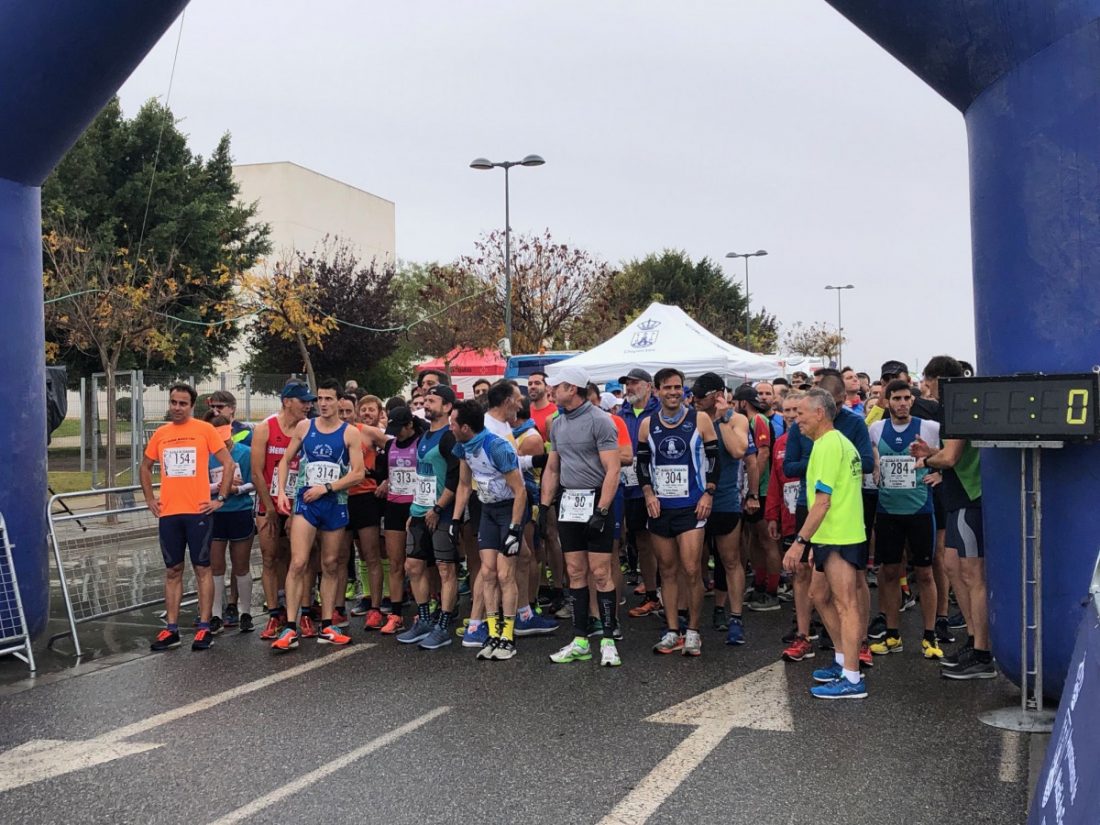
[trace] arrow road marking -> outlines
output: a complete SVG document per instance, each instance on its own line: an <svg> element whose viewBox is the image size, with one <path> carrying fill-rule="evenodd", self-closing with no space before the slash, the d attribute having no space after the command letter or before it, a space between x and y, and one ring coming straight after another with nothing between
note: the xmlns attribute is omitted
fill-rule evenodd
<svg viewBox="0 0 1100 825"><path fill-rule="evenodd" d="M787 681L783 662L777 662L677 704L646 718L646 722L696 726L695 730L658 764L597 825L643 825L694 769L698 767L729 733L736 728L790 732L794 730L788 699Z"/></svg>
<svg viewBox="0 0 1100 825"><path fill-rule="evenodd" d="M450 710L449 706L441 706L395 729L372 740L339 758L317 768L240 808L227 814L211 823L209 825L234 825L324 779L369 754L390 744L405 735L414 731Z"/></svg>
<svg viewBox="0 0 1100 825"><path fill-rule="evenodd" d="M221 692L177 708L166 711L87 740L33 740L0 754L0 793L13 789L160 747L159 743L123 742L123 740L185 717L211 708L231 699L237 698L365 651L374 645L366 644L340 650L323 657Z"/></svg>

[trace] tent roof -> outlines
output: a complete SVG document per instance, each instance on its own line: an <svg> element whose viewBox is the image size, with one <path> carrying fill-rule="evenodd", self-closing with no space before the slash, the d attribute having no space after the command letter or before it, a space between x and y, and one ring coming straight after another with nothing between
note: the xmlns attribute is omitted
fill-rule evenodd
<svg viewBox="0 0 1100 825"><path fill-rule="evenodd" d="M451 375L504 375L506 364L505 359L496 350L477 350L457 348L448 353L446 357L436 358L418 365L415 369L416 373L429 369L445 370Z"/></svg>
<svg viewBox="0 0 1100 825"><path fill-rule="evenodd" d="M760 380L782 375L783 371L777 360L746 351L727 343L697 323L678 306L653 303L641 315L613 337L587 352L548 366L548 375L553 376L563 365L579 365L587 370L592 381L599 382L618 379L637 366L651 373L665 367L676 367L692 378L706 372L714 372L728 379Z"/></svg>

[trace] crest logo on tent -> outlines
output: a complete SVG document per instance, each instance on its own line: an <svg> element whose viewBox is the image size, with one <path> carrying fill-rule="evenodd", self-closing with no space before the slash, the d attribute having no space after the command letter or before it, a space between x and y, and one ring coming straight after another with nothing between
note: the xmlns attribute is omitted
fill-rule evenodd
<svg viewBox="0 0 1100 825"><path fill-rule="evenodd" d="M640 349L650 347L657 341L659 330L657 330L661 322L654 319L648 319L636 325L636 330L631 339L631 348Z"/></svg>

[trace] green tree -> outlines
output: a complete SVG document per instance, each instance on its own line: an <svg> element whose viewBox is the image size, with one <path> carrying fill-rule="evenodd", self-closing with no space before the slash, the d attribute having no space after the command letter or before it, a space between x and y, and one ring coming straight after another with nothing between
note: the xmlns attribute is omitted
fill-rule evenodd
<svg viewBox="0 0 1100 825"><path fill-rule="evenodd" d="M783 340L783 349L786 353L825 358L837 358L840 346L848 341L846 337L842 337L837 333L836 328L823 323L817 323L808 325L798 322L785 332Z"/></svg>
<svg viewBox="0 0 1100 825"><path fill-rule="evenodd" d="M761 352L774 351L778 329L775 317L763 309L753 314L751 321L752 341L745 341L746 300L739 286L728 279L718 264L705 257L695 262L683 251L667 249L626 263L610 283L606 297L594 311L588 313L588 323L602 328L603 338L615 333L653 302L679 306L699 323L724 340L748 350Z"/></svg>
<svg viewBox="0 0 1100 825"><path fill-rule="evenodd" d="M305 370L316 387L315 376L357 380L397 349L400 331L396 311L395 267L374 262L364 266L348 245L337 238L326 239L320 247L310 254L299 253L287 264L278 266L272 275L253 274L245 277L245 307L259 313L250 327L251 352L244 371L285 373Z"/></svg>
<svg viewBox="0 0 1100 825"><path fill-rule="evenodd" d="M237 278L269 251L269 227L256 221L256 205L238 203L239 190L233 178L229 134L224 135L208 159L192 153L170 110L152 99L130 120L123 117L117 97L108 103L43 185L44 232L66 226L68 234L87 239L100 258L124 249L136 259L173 260L177 268L191 273L170 307L171 314L183 320L173 332L174 347L160 351L139 346L129 347L119 355L117 369L139 368L204 375L211 372L216 361L225 357L241 332L235 323L218 323L232 304ZM58 357L69 367L70 380L77 384L81 376L103 367L97 354L74 345L71 336L47 327L47 341L57 346ZM43 263L49 277L49 258Z"/></svg>

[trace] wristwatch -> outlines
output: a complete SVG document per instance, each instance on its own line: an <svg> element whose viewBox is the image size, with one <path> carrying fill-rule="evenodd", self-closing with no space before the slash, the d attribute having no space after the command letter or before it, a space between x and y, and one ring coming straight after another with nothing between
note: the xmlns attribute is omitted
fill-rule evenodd
<svg viewBox="0 0 1100 825"><path fill-rule="evenodd" d="M609 514L609 509L605 507L599 507L595 510L597 514L602 517L607 517Z"/></svg>
<svg viewBox="0 0 1100 825"><path fill-rule="evenodd" d="M325 483L324 486L327 493L332 493L333 491L333 487L332 483Z"/></svg>
<svg viewBox="0 0 1100 825"><path fill-rule="evenodd" d="M746 495L746 500L759 500L759 496L758 495L754 493L749 493L751 494Z"/></svg>
<svg viewBox="0 0 1100 825"><path fill-rule="evenodd" d="M438 504L434 504L436 505L433 505L432 510L436 515L441 515L443 511L443 510Z"/></svg>
<svg viewBox="0 0 1100 825"><path fill-rule="evenodd" d="M805 546L809 545L810 541L799 534L794 540L795 543Z"/></svg>
<svg viewBox="0 0 1100 825"><path fill-rule="evenodd" d="M712 498L716 491L712 488L706 488L703 490L703 494L706 494L712 496Z"/></svg>
<svg viewBox="0 0 1100 825"><path fill-rule="evenodd" d="M216 501L223 503L227 500L225 496L219 493L216 497Z"/></svg>

